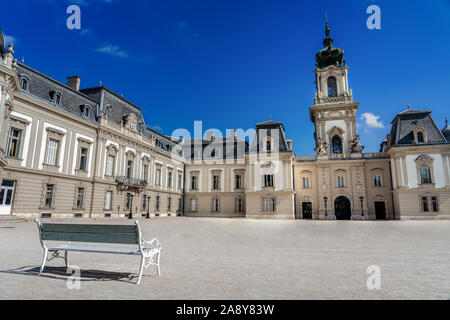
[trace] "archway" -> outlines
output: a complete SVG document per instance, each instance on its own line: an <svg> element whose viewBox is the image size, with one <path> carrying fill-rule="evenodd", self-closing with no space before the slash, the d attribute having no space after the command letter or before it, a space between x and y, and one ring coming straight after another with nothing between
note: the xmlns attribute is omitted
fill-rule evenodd
<svg viewBox="0 0 450 320"><path fill-rule="evenodd" d="M334 206L335 210L336 220L350 220L351 218L351 207L350 202L347 197L342 196L335 199Z"/></svg>

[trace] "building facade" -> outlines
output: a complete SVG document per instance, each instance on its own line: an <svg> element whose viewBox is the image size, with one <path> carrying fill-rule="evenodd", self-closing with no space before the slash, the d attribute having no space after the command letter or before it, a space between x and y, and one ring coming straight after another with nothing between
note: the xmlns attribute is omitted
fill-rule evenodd
<svg viewBox="0 0 450 320"><path fill-rule="evenodd" d="M239 139L235 132L225 137L215 137L212 132L199 139L184 139L167 136L148 128L143 117L141 108L104 86L80 89L81 77L69 77L64 84L16 60L12 43L6 51L0 29L0 181L0 216L16 215L22 217L63 218L138 217L157 216L228 217L279 219L357 220L450 218L450 129L448 125L441 131L432 118L430 111L410 110L399 113L392 122L392 130L377 153L364 153L357 130L356 121L359 102L355 102L348 81L348 70L342 49L334 47L327 23L324 47L316 56L314 105L309 108L311 120L315 127L316 154L311 156L296 156L292 150L292 141L287 138L283 123L272 120L257 124L249 140Z"/></svg>

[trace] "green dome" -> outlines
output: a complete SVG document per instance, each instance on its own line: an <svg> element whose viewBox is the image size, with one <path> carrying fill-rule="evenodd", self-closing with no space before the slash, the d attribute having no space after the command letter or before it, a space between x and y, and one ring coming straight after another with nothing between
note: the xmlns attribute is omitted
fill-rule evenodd
<svg viewBox="0 0 450 320"><path fill-rule="evenodd" d="M333 40L330 36L330 30L327 21L325 30L326 38L323 40L324 48L316 54L316 67L319 69L325 68L332 65L342 66L344 63L343 56L344 58L344 51L339 48L333 47Z"/></svg>

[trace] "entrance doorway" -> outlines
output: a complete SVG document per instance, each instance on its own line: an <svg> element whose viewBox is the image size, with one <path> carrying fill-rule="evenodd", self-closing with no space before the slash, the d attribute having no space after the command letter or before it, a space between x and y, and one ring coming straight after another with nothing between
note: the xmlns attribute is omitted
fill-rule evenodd
<svg viewBox="0 0 450 320"><path fill-rule="evenodd" d="M379 202L375 202L375 207L376 219L379 220L386 220L386 213L385 202L381 202L381 201Z"/></svg>
<svg viewBox="0 0 450 320"><path fill-rule="evenodd" d="M312 203L310 202L303 202L302 205L302 215L303 219L312 219Z"/></svg>
<svg viewBox="0 0 450 320"><path fill-rule="evenodd" d="M351 208L350 201L345 197L341 196L341 197L336 198L334 204L336 219L339 220L351 220Z"/></svg>
<svg viewBox="0 0 450 320"><path fill-rule="evenodd" d="M3 180L0 191L0 215L10 215L11 213L11 208L13 200L15 182L11 181Z"/></svg>

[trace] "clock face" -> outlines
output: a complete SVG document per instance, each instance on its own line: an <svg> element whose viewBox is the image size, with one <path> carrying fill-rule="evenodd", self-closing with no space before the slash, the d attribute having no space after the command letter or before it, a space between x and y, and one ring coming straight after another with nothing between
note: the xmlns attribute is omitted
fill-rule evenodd
<svg viewBox="0 0 450 320"><path fill-rule="evenodd" d="M134 123L131 123L130 125L131 129L134 129Z"/></svg>

